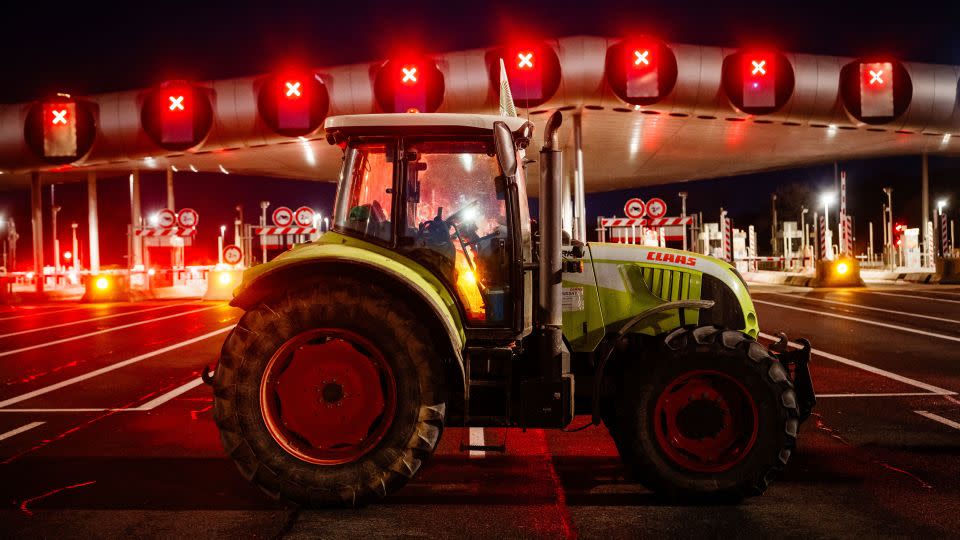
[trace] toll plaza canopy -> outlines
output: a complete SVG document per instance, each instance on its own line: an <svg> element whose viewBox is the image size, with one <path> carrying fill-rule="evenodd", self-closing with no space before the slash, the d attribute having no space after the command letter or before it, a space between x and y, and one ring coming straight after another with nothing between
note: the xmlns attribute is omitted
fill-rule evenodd
<svg viewBox="0 0 960 540"><path fill-rule="evenodd" d="M213 171L326 181L335 179L341 151L327 144L321 125L326 117L343 114L436 112L495 113L498 108L500 58L504 60L518 112L541 128L551 110L579 116L585 186L591 192L752 172L847 159L904 154L959 154L960 118L957 99L960 67L914 63L886 57L846 58L769 50L733 49L666 43L652 38L618 39L577 36L548 41L432 55L400 57L360 64L295 70L235 79L208 81L167 81L152 88L88 96L38 96L35 102L0 106L0 187L26 186L36 171L47 181L82 180L91 171L100 176L155 169ZM565 147L575 145L575 130L564 129Z"/></svg>

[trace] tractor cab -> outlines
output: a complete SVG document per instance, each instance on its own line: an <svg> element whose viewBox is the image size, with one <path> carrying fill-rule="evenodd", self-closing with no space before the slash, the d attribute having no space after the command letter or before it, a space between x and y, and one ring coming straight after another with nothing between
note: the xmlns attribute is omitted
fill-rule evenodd
<svg viewBox="0 0 960 540"><path fill-rule="evenodd" d="M435 114L399 115L383 114L335 117L327 127L329 138L345 150L332 229L342 234L378 244L413 260L439 279L459 301L466 324L482 333L516 336L530 329L531 296L524 291L530 278L522 266L531 262L531 235L524 174L521 166L504 173L503 163L521 163L533 126L524 119L493 116ZM494 124L501 122L504 145L496 143Z"/></svg>

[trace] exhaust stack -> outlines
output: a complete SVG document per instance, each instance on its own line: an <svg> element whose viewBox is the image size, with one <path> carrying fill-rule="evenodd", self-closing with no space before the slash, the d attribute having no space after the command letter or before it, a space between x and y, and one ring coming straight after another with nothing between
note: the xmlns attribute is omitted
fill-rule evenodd
<svg viewBox="0 0 960 540"><path fill-rule="evenodd" d="M540 153L539 214L539 319L542 339L541 356L541 373L547 378L558 379L569 370L568 359L562 339L562 223L561 219L562 205L562 153L560 149L558 130L562 122L561 112L554 112L547 121L544 137L544 143Z"/></svg>

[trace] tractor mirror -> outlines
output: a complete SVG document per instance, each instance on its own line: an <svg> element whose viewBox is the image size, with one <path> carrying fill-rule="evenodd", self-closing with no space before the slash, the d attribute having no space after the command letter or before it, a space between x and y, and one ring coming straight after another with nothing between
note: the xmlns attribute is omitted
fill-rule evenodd
<svg viewBox="0 0 960 540"><path fill-rule="evenodd" d="M494 139L498 162L505 177L510 178L515 177L517 173L517 157L512 134L505 122L498 121L493 124L494 135Z"/></svg>

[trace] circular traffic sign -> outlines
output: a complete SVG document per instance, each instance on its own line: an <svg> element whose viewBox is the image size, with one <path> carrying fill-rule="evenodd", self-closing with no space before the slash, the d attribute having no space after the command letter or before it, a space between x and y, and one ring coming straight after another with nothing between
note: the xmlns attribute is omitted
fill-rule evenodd
<svg viewBox="0 0 960 540"><path fill-rule="evenodd" d="M162 228L171 228L175 226L177 222L177 216L172 210L168 209L163 209L158 212L157 217L157 225Z"/></svg>
<svg viewBox="0 0 960 540"><path fill-rule="evenodd" d="M183 208L177 215L177 222L180 227L190 229L196 227L198 220L198 213L191 208Z"/></svg>
<svg viewBox="0 0 960 540"><path fill-rule="evenodd" d="M236 265L242 261L243 254L241 248L235 245L229 245L224 248L222 254L224 262L231 265Z"/></svg>
<svg viewBox="0 0 960 540"><path fill-rule="evenodd" d="M280 227L290 226L293 221L293 213L291 209L284 206L280 206L275 209L272 214L272 220L275 226Z"/></svg>
<svg viewBox="0 0 960 540"><path fill-rule="evenodd" d="M646 209L647 215L651 218L660 218L666 215L667 207L666 202L659 198L652 198L647 202Z"/></svg>
<svg viewBox="0 0 960 540"><path fill-rule="evenodd" d="M646 211L646 207L643 201L638 198L631 198L626 203L624 207L624 212L626 217L635 219L643 217Z"/></svg>
<svg viewBox="0 0 960 540"><path fill-rule="evenodd" d="M313 227L314 212L313 209L305 206L300 206L294 213L294 220L300 227Z"/></svg>

